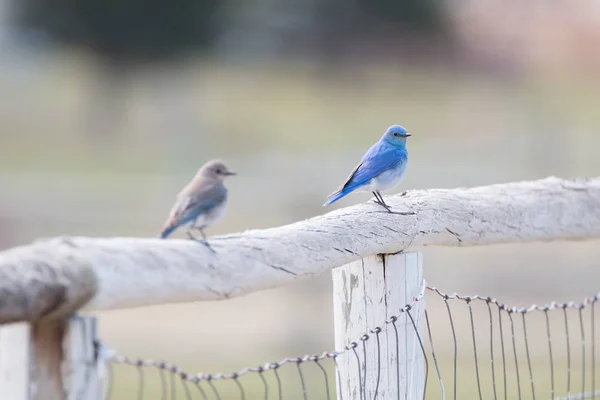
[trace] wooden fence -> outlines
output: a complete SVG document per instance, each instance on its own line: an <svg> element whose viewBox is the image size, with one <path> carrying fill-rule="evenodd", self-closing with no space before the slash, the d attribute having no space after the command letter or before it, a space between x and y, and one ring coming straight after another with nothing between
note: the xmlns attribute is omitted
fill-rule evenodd
<svg viewBox="0 0 600 400"><path fill-rule="evenodd" d="M465 189L409 191L405 196L393 196L386 200L393 209L410 215L389 213L372 203L359 204L286 226L209 238L215 253L192 241L131 238L103 238L63 237L40 241L0 253L0 356L0 399L97 399L105 388L105 368L96 335L96 319L77 314L102 310L181 302L222 300L312 277L333 269L336 346L342 347L359 334L380 323L419 296L424 286L421 255L407 250L426 245L467 246L554 240L582 240L600 237L600 178L567 180L552 177L537 181L502 184ZM418 399L422 390L423 359L415 349L419 344L411 329L404 329L402 363L407 366L400 385L410 388L407 398ZM382 398L397 398L398 381L388 373L392 363L384 347L381 374L376 390ZM344 359L340 357L338 391L346 399L352 399L360 380ZM416 330L422 330L424 301L416 304L411 313Z"/></svg>

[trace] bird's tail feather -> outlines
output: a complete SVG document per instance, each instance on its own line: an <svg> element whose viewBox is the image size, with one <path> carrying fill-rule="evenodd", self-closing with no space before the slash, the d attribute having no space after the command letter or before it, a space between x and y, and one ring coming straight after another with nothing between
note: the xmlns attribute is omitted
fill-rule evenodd
<svg viewBox="0 0 600 400"><path fill-rule="evenodd" d="M345 189L343 189L335 192L334 192L328 196L327 201L322 205L325 207L337 201L345 196L351 192Z"/></svg>
<svg viewBox="0 0 600 400"><path fill-rule="evenodd" d="M176 230L177 226L176 224L172 225L168 225L161 231L160 236L161 239L165 239L166 238L170 235Z"/></svg>

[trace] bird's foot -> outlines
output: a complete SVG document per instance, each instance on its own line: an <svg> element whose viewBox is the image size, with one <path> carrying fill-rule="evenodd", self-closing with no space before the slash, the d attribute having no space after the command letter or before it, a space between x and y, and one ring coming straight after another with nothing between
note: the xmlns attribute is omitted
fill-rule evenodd
<svg viewBox="0 0 600 400"><path fill-rule="evenodd" d="M400 212L390 211L388 210L390 213L398 215L414 215L417 213L411 212Z"/></svg>
<svg viewBox="0 0 600 400"><path fill-rule="evenodd" d="M210 245L207 241L205 241L199 240L199 242L205 245L209 250L210 251L214 254L216 254L216 252Z"/></svg>
<svg viewBox="0 0 600 400"><path fill-rule="evenodd" d="M386 203L382 202L377 199L373 201L375 203L382 206L383 207L390 213L392 213L391 209Z"/></svg>
<svg viewBox="0 0 600 400"><path fill-rule="evenodd" d="M216 254L216 251L212 248L208 242L201 239L195 238L191 240L193 240L196 242L201 244L207 247L207 249L213 253L214 254Z"/></svg>
<svg viewBox="0 0 600 400"><path fill-rule="evenodd" d="M408 193L408 191L402 191L404 192L400 193L401 198L402 197L407 195Z"/></svg>
<svg viewBox="0 0 600 400"><path fill-rule="evenodd" d="M187 231L189 232L186 232L189 239L202 244L206 246L212 253L216 254L216 251L212 248L208 242L208 241L200 239L191 234L191 232Z"/></svg>
<svg viewBox="0 0 600 400"><path fill-rule="evenodd" d="M391 207L386 204L381 202L377 200L374 200L374 203L380 205L386 209L388 213L398 215L415 215L415 213L413 212L402 212L392 211Z"/></svg>

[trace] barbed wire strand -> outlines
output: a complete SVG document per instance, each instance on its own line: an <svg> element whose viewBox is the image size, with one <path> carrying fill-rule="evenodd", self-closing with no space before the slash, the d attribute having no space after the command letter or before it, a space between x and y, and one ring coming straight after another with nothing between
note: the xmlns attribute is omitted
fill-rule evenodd
<svg viewBox="0 0 600 400"><path fill-rule="evenodd" d="M513 311L509 310L508 313L509 319L510 321L511 337L513 349L513 356L514 358L516 375L518 396L519 400L522 398L520 380L519 367L517 353L515 335L514 324L512 316Z"/></svg>
<svg viewBox="0 0 600 400"><path fill-rule="evenodd" d="M176 386L175 375L177 372L177 368L173 366L171 366L170 384L171 386L171 400L175 400L177 399L176 390Z"/></svg>
<svg viewBox="0 0 600 400"><path fill-rule="evenodd" d="M167 394L166 379L164 375L164 369L167 365L163 362L162 361L159 365L158 372L160 378L161 384L161 400L166 400L167 398ZM140 365L140 368L143 368L143 365Z"/></svg>
<svg viewBox="0 0 600 400"><path fill-rule="evenodd" d="M502 309L500 305L496 304L498 308L498 312L499 330L500 334L501 352L502 357L503 375L504 400L507 400L508 396L507 375L506 362L505 349L503 329L502 318Z"/></svg>
<svg viewBox="0 0 600 400"><path fill-rule="evenodd" d="M570 342L568 325L567 310L566 305L563 309L564 318L565 326L566 341L567 359L567 397L571 396L571 361Z"/></svg>
<svg viewBox="0 0 600 400"><path fill-rule="evenodd" d="M425 400L426 396L426 391L428 380L429 371L429 367L428 358L426 354L425 349L416 324L409 309L407 311L407 315L410 319L419 343L424 358L425 368L425 372L423 392L423 400Z"/></svg>
<svg viewBox="0 0 600 400"><path fill-rule="evenodd" d="M585 393L586 364L586 356L585 358L586 350L586 345L585 332L582 313L584 307L580 307L578 311L579 323L580 327L581 339L582 361L582 386L581 393Z"/></svg>
<svg viewBox="0 0 600 400"><path fill-rule="evenodd" d="M220 397L219 393L216 388L212 381L212 379L210 376L206 379L208 379L208 383L212 390L218 400L221 400L221 395Z"/></svg>
<svg viewBox="0 0 600 400"><path fill-rule="evenodd" d="M265 400L268 400L269 390L268 384L264 376L262 366L258 372L260 378L263 384L265 393Z"/></svg>
<svg viewBox="0 0 600 400"><path fill-rule="evenodd" d="M301 368L302 359L300 357L299 360L297 364L296 364L298 372L300 379L302 390L302 392L304 400L307 400L307 391L303 374Z"/></svg>
<svg viewBox="0 0 600 400"><path fill-rule="evenodd" d="M492 385L494 400L497 400L496 382L495 375L494 357L493 324L493 317L491 308L490 303L492 299L488 297L486 304L488 311L490 330L490 361L491 367Z"/></svg>
<svg viewBox="0 0 600 400"><path fill-rule="evenodd" d="M363 387L362 385L363 391L363 395L365 400L367 399L367 390L366 386L367 382L367 359L366 346L366 342L369 338L370 337L366 334L361 337L363 354L363 361L362 374Z"/></svg>
<svg viewBox="0 0 600 400"><path fill-rule="evenodd" d="M198 379L194 382L196 387L200 393L201 397L202 395L202 400L208 400L208 396L207 396L205 391L204 390L201 386L201 381Z"/></svg>
<svg viewBox="0 0 600 400"><path fill-rule="evenodd" d="M353 342L354 347L352 347L352 349L354 353L357 364L358 369L358 373L357 375L359 383L359 396L360 400L365 400L365 395L363 390L362 375L361 376L360 360L358 354L356 350L356 344L357 343Z"/></svg>
<svg viewBox="0 0 600 400"><path fill-rule="evenodd" d="M324 376L325 387L326 391L326 396L327 400L330 400L330 394L329 381L327 373L324 367L320 364L319 360L317 360L315 359L314 361L316 365L320 368Z"/></svg>
<svg viewBox="0 0 600 400"><path fill-rule="evenodd" d="M529 349L529 343L526 324L525 313L521 313L522 319L523 331L526 354L526 357L528 368L530 383L532 394L533 400L536 398L535 391L535 387L532 367Z"/></svg>
<svg viewBox="0 0 600 400"><path fill-rule="evenodd" d="M139 376L139 379L138 400L143 400L144 390L144 375L143 366L141 363L141 359L139 364L138 362L138 368L137 368Z"/></svg>
<svg viewBox="0 0 600 400"><path fill-rule="evenodd" d="M471 303L470 298L467 302L469 313L471 329L473 345L474 356L474 360L476 373L476 377L479 400L482 400L482 395L479 369L477 352L476 337L474 321Z"/></svg>
<svg viewBox="0 0 600 400"><path fill-rule="evenodd" d="M453 320L450 306L448 302L449 296L447 295L443 295L445 304L448 314L451 328L452 332L453 342L453 400L457 400L457 358L458 348L457 344L456 333Z"/></svg>
<svg viewBox="0 0 600 400"><path fill-rule="evenodd" d="M440 297L450 299L457 299L465 301L478 301L485 302L489 301L494 304L498 305L501 309L513 312L514 313L530 313L536 311L554 310L566 308L573 309L578 309L597 302L600 296L600 292L592 296L584 298L581 302L577 302L571 301L564 303L553 301L545 305L540 305L534 304L527 307L511 307L501 302L494 298L489 299L489 296L473 295L461 295L456 293L448 294L433 286L427 286L426 290L437 293Z"/></svg>
<svg viewBox="0 0 600 400"><path fill-rule="evenodd" d="M245 400L246 398L245 391L242 384L239 381L237 376L236 376L232 378L234 379L233 380L237 386L240 392L240 396L241 400Z"/></svg>
<svg viewBox="0 0 600 400"><path fill-rule="evenodd" d="M377 357L377 375L375 391L373 399L376 400L377 398L379 389L381 373L381 354L380 343L379 332L380 334L382 328L378 327L375 329L376 333Z"/></svg>
<svg viewBox="0 0 600 400"><path fill-rule="evenodd" d="M278 399L281 400L283 399L282 392L282 386L280 377L278 371L279 366L276 366L273 368L274 374L276 377L278 388Z"/></svg>
<svg viewBox="0 0 600 400"><path fill-rule="evenodd" d="M398 392L398 396L399 396L400 386L400 373L399 368L400 370L399 361L399 341L398 332L396 324L397 318L396 316L392 316L391 321L392 319L392 324L394 329L395 335L396 365L396 387Z"/></svg>
<svg viewBox="0 0 600 400"><path fill-rule="evenodd" d="M179 370L177 374L179 378L179 387L180 385L183 390L182 391L185 396L185 400L192 400L192 397L190 391L188 387L189 378L187 373L183 370Z"/></svg>
<svg viewBox="0 0 600 400"><path fill-rule="evenodd" d="M549 354L550 372L551 394L551 400L555 400L555 391L554 372L554 368L552 344L551 332L549 319L548 310L544 310L546 325L546 330L548 345Z"/></svg>
<svg viewBox="0 0 600 400"><path fill-rule="evenodd" d="M181 377L181 384L184 389L184 392L186 396L186 400L192 400L192 398L191 394L187 385L187 374L183 373Z"/></svg>
<svg viewBox="0 0 600 400"><path fill-rule="evenodd" d="M426 309L424 313L425 315L426 325L428 333L430 347L439 383L440 383L440 388L441 392L442 400L445 400L445 390L442 378L440 369L438 364L437 357L435 352L432 334L430 326L428 313Z"/></svg>

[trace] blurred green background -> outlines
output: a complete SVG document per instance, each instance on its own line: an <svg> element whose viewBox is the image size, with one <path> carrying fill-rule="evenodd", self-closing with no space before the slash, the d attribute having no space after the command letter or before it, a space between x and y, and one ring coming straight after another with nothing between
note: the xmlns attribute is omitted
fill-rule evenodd
<svg viewBox="0 0 600 400"><path fill-rule="evenodd" d="M403 0L278 0L116 1L26 0L1 3L0 16L0 247L5 248L60 234L95 236L156 236L176 195L207 159L221 158L240 175L229 180L230 198L227 218L206 233L212 235L285 224L327 212L320 205L388 126L400 122L414 134L409 141L410 162L406 180L398 190L480 185L546 177L595 176L599 170L600 92L600 8L593 3L488 1L482 2ZM102 338L120 354L166 360L199 372L230 371L287 357L333 349L331 282L327 276L223 302L174 305L99 313ZM457 249L423 248L426 280L446 291L490 295L514 305L583 298L598 291L598 242L556 243ZM127 376L135 371L122 371L118 398L127 398ZM339 207L370 199L358 193L339 202ZM543 354L532 354L542 364Z"/></svg>

